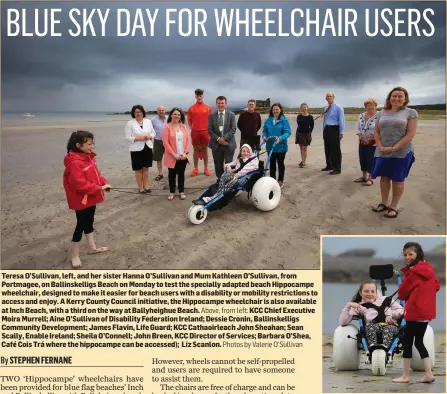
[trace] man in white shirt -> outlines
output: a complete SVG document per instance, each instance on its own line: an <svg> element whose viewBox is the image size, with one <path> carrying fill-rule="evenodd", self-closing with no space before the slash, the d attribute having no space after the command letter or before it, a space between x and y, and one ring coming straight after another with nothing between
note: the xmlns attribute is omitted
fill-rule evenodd
<svg viewBox="0 0 447 394"><path fill-rule="evenodd" d="M162 161L164 152L164 148L162 140L162 132L164 127L167 123L167 118L166 114L165 107L161 105L157 107L157 115L151 119L153 127L155 131L155 135L153 153L153 160L157 162L158 172L158 176L154 179L157 181L163 179L162 165Z"/></svg>

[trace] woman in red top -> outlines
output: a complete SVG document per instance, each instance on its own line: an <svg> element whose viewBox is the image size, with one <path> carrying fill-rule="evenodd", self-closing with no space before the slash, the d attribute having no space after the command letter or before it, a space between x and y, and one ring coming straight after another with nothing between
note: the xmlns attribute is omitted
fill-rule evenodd
<svg viewBox="0 0 447 394"><path fill-rule="evenodd" d="M104 200L104 191L110 191L111 186L107 182L105 178L101 176L97 166L95 158L96 154L92 152L94 138L92 133L80 130L72 133L67 145L67 154L64 159L65 170L63 176L63 182L69 208L75 210L77 219L77 224L72 239L72 257L71 259L73 268L80 268L82 266L79 256L79 244L84 233L88 242L90 254L108 251L108 247L96 247L93 235L93 224L96 205Z"/></svg>
<svg viewBox="0 0 447 394"><path fill-rule="evenodd" d="M431 371L432 363L426 348L423 343L424 335L429 321L433 320L436 316L436 294L440 288L439 280L435 274L432 266L424 260L424 253L419 243L409 242L404 245L403 249L403 253L405 260L405 266L402 270L405 276L398 291L399 299L405 301L404 316L406 323L404 331L403 349L404 367L403 374L400 378L393 379L393 382L404 383L410 383L410 369L412 353L413 340L415 346L419 353L424 365L425 374L420 383L433 383L435 379Z"/></svg>

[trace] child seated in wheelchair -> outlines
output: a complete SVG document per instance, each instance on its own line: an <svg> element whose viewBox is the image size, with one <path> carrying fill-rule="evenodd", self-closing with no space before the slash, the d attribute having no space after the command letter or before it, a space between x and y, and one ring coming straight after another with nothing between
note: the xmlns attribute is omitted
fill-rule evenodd
<svg viewBox="0 0 447 394"><path fill-rule="evenodd" d="M398 322L403 317L403 308L398 302L384 296L377 290L377 286L375 282L371 280L367 280L362 282L357 294L352 301L347 303L342 312L339 319L339 325L344 326L350 324L354 316L364 316L366 337L369 346L376 344L380 341L388 349L391 345L393 340L399 331Z"/></svg>
<svg viewBox="0 0 447 394"><path fill-rule="evenodd" d="M235 186L241 177L259 168L259 158L254 154L249 144L243 144L240 150L239 158L238 158L232 162L225 165L226 172L220 177L217 193L210 197L203 197L203 201L207 203L213 199L218 195L230 191Z"/></svg>

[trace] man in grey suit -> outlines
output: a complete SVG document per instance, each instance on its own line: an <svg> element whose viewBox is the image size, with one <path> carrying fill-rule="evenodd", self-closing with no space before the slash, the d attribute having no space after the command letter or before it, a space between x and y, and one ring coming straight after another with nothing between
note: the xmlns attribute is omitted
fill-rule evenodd
<svg viewBox="0 0 447 394"><path fill-rule="evenodd" d="M233 158L236 147L236 141L234 136L236 131L236 122L234 113L226 109L227 101L226 97L220 95L216 100L217 110L211 113L208 118L208 132L210 136L209 147L212 151L214 162L216 175L219 180L224 171L224 163L229 163L233 161Z"/></svg>

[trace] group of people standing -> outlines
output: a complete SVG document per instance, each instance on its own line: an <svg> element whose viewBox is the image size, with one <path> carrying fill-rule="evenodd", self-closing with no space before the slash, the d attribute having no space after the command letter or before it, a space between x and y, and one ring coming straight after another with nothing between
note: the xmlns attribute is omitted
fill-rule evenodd
<svg viewBox="0 0 447 394"><path fill-rule="evenodd" d="M291 135L291 127L280 103L274 103L263 126L260 114L255 112L256 100L249 99L247 110L240 115L237 123L234 112L227 110L227 97L219 96L216 100L217 111L204 103L204 90L195 89L196 102L188 109L186 117L181 108L173 107L167 116L164 106L157 107L157 115L149 120L142 105L133 106L131 112L132 119L125 124L125 136L128 141L132 167L139 192L143 194L151 193L149 182L149 169L155 160L158 171L155 181L163 180L163 163L168 169L169 193L168 200L173 200L177 186L180 199L185 201L185 170L189 161L190 146L193 146L193 169L190 176L199 176L199 161L203 160L203 172L206 177L211 175L208 165L208 148L211 149L218 184L228 165L233 162L236 146L235 134L238 127L241 133L240 149L245 145L251 149L244 151L248 158L258 147L261 139L266 142L266 149L271 153L270 174L283 188L285 172L285 158L288 151L288 139ZM397 86L388 93L382 112L377 112L377 100L369 99L364 102L366 111L360 115L357 124L357 135L359 139L359 157L362 176L354 181L370 187L376 177L380 177L381 202L372 208L376 212L386 212L386 218L395 218L399 215L397 207L403 193L405 180L415 159L411 142L416 133L418 113L413 109L407 108L409 97L407 90ZM67 155L65 159L64 186L69 207L76 211L77 226L73 236L73 267L80 267L79 244L82 234L86 234L91 253L106 252L107 247L97 248L93 239L93 224L96 205L104 200L104 192L112 189L97 168L93 146L93 134L80 130L72 134L67 145ZM327 105L323 112L323 134L326 165L322 170L332 175L341 175L342 154L341 145L345 127L343 108L335 102L335 95L330 91L326 96ZM295 143L300 146L301 157L300 168L305 168L315 120L309 113L307 104L303 103L298 117ZM191 130L189 135L186 125L186 120ZM392 197L389 205L389 195L392 190Z"/></svg>
<svg viewBox="0 0 447 394"><path fill-rule="evenodd" d="M211 107L204 103L204 91L196 88L195 93L196 102L188 109L186 117L180 108L173 108L167 116L164 106L157 107L157 115L150 120L146 118L146 113L142 105L135 105L131 111L132 119L125 125L125 135L128 140L132 166L140 194L150 193L148 170L152 166L153 160L157 162L158 174L155 181L163 179L163 164L168 168L170 193L167 200L173 200L177 186L180 198L185 200L184 185L186 167L189 162L190 144L193 148L193 168L190 175L194 177L199 175L199 160L203 161L203 174L210 177L208 148L211 149L218 184L225 171L225 166L233 161L237 146L235 134L238 127L241 132L240 148L246 144L250 146L252 151L256 150L260 142L259 131L262 125L261 115L255 111L256 102L252 99L248 101L247 111L241 114L237 123L235 114L227 109L227 99L223 95L216 98L217 111L213 111ZM285 167L284 162L288 147L287 139L292 135L288 119L284 116L281 104L276 103L271 106L270 116L263 125L262 137L267 143L267 150L273 149L271 158L270 175L276 179L276 172L278 168L278 185L283 186ZM189 136L184 121L187 121L191 131Z"/></svg>
<svg viewBox="0 0 447 394"><path fill-rule="evenodd" d="M146 118L146 113L142 105L134 105L131 111L132 119L125 125L125 136L128 141L131 158L132 168L135 173L136 181L141 194L151 193L148 172L154 161L157 161L158 176L154 179L158 181L163 179L163 161L168 170L169 185L171 193L168 197L171 201L174 197L176 179L178 178L179 197L183 200L187 197L184 192L184 175L189 156L190 138L185 124L185 116L180 108L173 108L167 116L164 106L157 107L157 115L150 120Z"/></svg>
<svg viewBox="0 0 447 394"><path fill-rule="evenodd" d="M185 124L185 116L180 108L173 108L167 117L163 106L158 107L156 116L149 121L142 106L133 106L131 113L133 119L126 124L126 136L130 143L132 163L140 193L150 193L148 172L153 160L157 162L158 174L156 180L163 179L162 166L163 155L169 174L170 201L174 198L177 178L180 199L185 199L184 182L190 143L193 147L193 169L190 176L199 176L199 160L203 160L203 173L207 176L211 175L208 165L208 147L212 152L216 176L218 181L224 172L224 165L232 162L236 148L235 134L237 127L241 133L240 147L247 143L253 151L259 146L261 137L267 143L267 150L271 151L270 176L276 179L281 188L284 184L285 162L291 130L290 121L285 117L280 103L273 104L263 127L260 114L255 111L256 101L250 98L246 111L241 114L237 122L234 113L226 109L227 99L221 95L216 100L217 111L204 103L204 90L196 89L195 94L196 102L187 110L187 119L191 132L189 137ZM413 109L407 108L409 97L407 90L398 86L387 94L383 111L377 112L377 100L370 98L364 101L365 112L360 114L356 126L359 143L359 159L362 176L353 181L371 187L375 178L380 177L381 202L372 208L376 212L386 212L385 217L395 219L398 215L398 205L403 193L405 180L415 159L411 142L416 132L418 113ZM321 170L333 175L341 175L342 163L341 142L345 132L344 108L335 102L335 93L328 92L325 98L328 104L323 110L323 135L326 166ZM308 104L304 103L300 107L301 112L297 117L295 143L299 145L301 156L300 168L306 167L308 148L311 144L315 119L309 112Z"/></svg>
<svg viewBox="0 0 447 394"><path fill-rule="evenodd" d="M376 99L370 98L364 101L365 112L361 113L356 124L356 134L359 140L358 153L362 176L354 181L365 186L372 186L375 178L380 177L381 202L372 208L374 212L385 212L385 218L395 218L399 215L398 204L403 195L405 180L408 176L415 159L412 141L416 134L418 114L415 110L407 107L409 100L408 91L402 87L395 87L387 95L383 109L378 112L377 108L378 104ZM326 163L322 171L328 171L332 175L341 174L342 161L341 144L344 134L345 125L344 118L344 109L336 103L334 93L328 92L326 96L327 106L322 114L323 118L323 135ZM305 168L307 156L307 148L312 140L311 135L314 125L314 118L308 114L307 104L302 104L301 108L302 112L297 118L298 127L296 137L296 143L300 144L300 148L302 160L299 166Z"/></svg>

